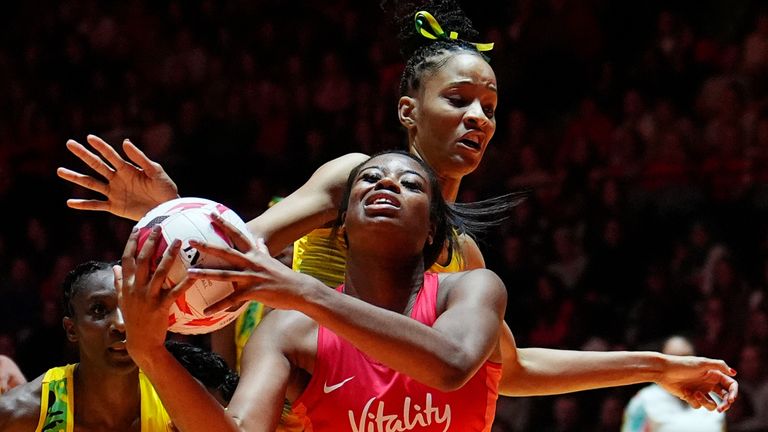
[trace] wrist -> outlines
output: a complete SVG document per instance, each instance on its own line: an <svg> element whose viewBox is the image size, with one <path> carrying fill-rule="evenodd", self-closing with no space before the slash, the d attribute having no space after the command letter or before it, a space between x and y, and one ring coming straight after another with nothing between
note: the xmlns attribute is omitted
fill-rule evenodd
<svg viewBox="0 0 768 432"><path fill-rule="evenodd" d="M306 282L301 284L301 289L299 292L297 310L312 318L316 321L321 318L322 314L326 311L330 309L330 303L334 294L337 294L334 289L328 287L314 278L307 277Z"/></svg>
<svg viewBox="0 0 768 432"><path fill-rule="evenodd" d="M669 358L667 355L656 352L648 352L648 372L650 377L650 381L659 384L663 382L670 365Z"/></svg>
<svg viewBox="0 0 768 432"><path fill-rule="evenodd" d="M170 354L169 353L163 344L157 345L143 346L139 348L134 347L133 350L129 348L129 352L133 360L140 369L145 370L150 369L152 365L156 364L158 359L162 358L162 356Z"/></svg>

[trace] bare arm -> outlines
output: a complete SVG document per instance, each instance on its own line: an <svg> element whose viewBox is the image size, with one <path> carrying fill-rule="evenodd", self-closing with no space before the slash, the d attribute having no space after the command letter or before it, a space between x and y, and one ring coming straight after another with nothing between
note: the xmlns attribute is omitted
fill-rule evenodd
<svg viewBox="0 0 768 432"><path fill-rule="evenodd" d="M636 351L595 352L534 348L518 348L514 346L514 339L510 331L502 331L503 373L499 392L508 396L531 396L559 394L601 388L628 385L646 382L656 382L668 391L696 408L703 406L710 410L716 409L723 411L729 408L738 395L738 385L732 376L736 373L722 361L692 356L674 356L653 352ZM724 400L719 406L707 393L713 392Z"/></svg>
<svg viewBox="0 0 768 432"><path fill-rule="evenodd" d="M685 357L664 355L656 352L593 352L535 348L517 348L511 328L504 322L500 334L503 370L499 388L500 393L507 396L529 396L550 395L648 382L656 382L668 391L696 408L703 406L708 409L727 410L738 395L738 384L732 377L735 373L724 361L690 356ZM484 261L476 243L466 236L462 236L466 240L461 244L466 268L484 268ZM716 393L723 401L719 404L708 393Z"/></svg>
<svg viewBox="0 0 768 432"><path fill-rule="evenodd" d="M126 344L129 352L136 363L151 381L175 425L182 431L238 431L237 424L224 410L219 403L167 350L164 345L167 328L167 311L177 296L191 285L188 278L172 289L164 289L162 285L174 260L178 258L180 242L175 240L165 252L154 274L150 272L150 264L156 251L160 230L154 228L141 250L137 252L138 231L131 232L122 257L122 267L115 265L115 288L118 292L120 309L125 320Z"/></svg>
<svg viewBox="0 0 768 432"><path fill-rule="evenodd" d="M445 306L434 325L429 327L399 313L377 307L355 298L329 289L313 278L291 271L268 254L265 245L256 246L229 224L219 218L214 218L214 223L221 226L239 248L249 252L244 254L232 248L217 248L198 243L193 244L200 250L220 257L241 270L189 269L190 277L237 282L238 291L215 308L220 309L247 299L256 300L279 309L293 309L302 312L346 339L359 349L390 367L433 387L448 390L456 389L469 379L497 347L498 334L506 301L506 291L500 279L493 272L482 270L446 275L440 288L449 290Z"/></svg>
<svg viewBox="0 0 768 432"><path fill-rule="evenodd" d="M25 384L18 386L3 394L0 398L0 432L26 432L35 430L40 417L40 401L43 375L34 380Z"/></svg>
<svg viewBox="0 0 768 432"><path fill-rule="evenodd" d="M317 342L317 324L303 314L292 311L276 311L264 319L247 343L243 352L241 381L228 408L228 413L239 421L242 429L250 431L274 431L280 419L286 393L300 394L303 390L303 383L298 379L301 367L309 373L313 368Z"/></svg>
<svg viewBox="0 0 768 432"><path fill-rule="evenodd" d="M67 148L94 171L98 176L88 175L63 167L57 168L57 175L64 180L105 196L106 200L86 199L69 199L66 204L71 208L82 210L104 211L133 220L139 220L147 211L161 203L178 197L178 188L160 164L148 158L140 149L127 139L123 143L123 150L129 160L124 159L113 147L95 135L88 135L87 142L97 152L95 153L73 139L67 142ZM308 181L297 190L259 216L248 222L249 229L255 237L263 237L271 252L276 254L297 239L312 230L321 227L335 218L349 172L369 157L361 153L350 153L330 161L318 168Z"/></svg>
<svg viewBox="0 0 768 432"><path fill-rule="evenodd" d="M350 153L328 162L318 168L308 181L295 191L254 219L248 222L248 228L255 238L263 238L271 254L276 255L291 243L314 229L322 227L337 217L338 205L341 201L345 185L350 172L354 167L368 159L366 155L359 153Z"/></svg>
<svg viewBox="0 0 768 432"><path fill-rule="evenodd" d="M499 328L506 300L506 293L500 280L490 270L455 274L450 275L452 287L446 307L431 328L401 314L371 305L353 297L330 290L315 290L297 308L350 342L362 351L394 369L402 372L428 385L447 391L458 389L468 381L491 355L497 345Z"/></svg>
<svg viewBox="0 0 768 432"><path fill-rule="evenodd" d="M11 358L4 355L0 355L0 395L18 386L26 383L27 381L25 377L15 362Z"/></svg>

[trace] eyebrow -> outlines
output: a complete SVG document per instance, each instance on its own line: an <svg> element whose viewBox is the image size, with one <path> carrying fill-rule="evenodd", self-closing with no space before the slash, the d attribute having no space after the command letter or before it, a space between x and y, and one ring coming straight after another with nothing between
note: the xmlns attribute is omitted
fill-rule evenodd
<svg viewBox="0 0 768 432"><path fill-rule="evenodd" d="M87 302L100 301L109 299L116 298L116 294L104 291L96 291L98 292L93 292L87 295L84 300Z"/></svg>
<svg viewBox="0 0 768 432"><path fill-rule="evenodd" d="M492 82L490 82L484 85L481 83L477 83L469 79L459 80L453 81L448 83L448 87L467 86L479 86L490 90L498 94L498 90L496 84Z"/></svg>
<svg viewBox="0 0 768 432"><path fill-rule="evenodd" d="M401 171L401 174L412 174L417 176L421 178L426 181L427 181L426 177L425 177L420 173L414 170L408 169ZM369 166L362 169L358 172L358 175L369 169L377 169L381 171L386 171L383 167L376 165L372 166Z"/></svg>

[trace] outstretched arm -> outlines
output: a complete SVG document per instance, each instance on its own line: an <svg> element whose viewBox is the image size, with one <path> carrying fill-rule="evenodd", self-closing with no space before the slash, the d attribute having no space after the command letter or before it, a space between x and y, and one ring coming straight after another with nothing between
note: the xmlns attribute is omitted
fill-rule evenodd
<svg viewBox="0 0 768 432"><path fill-rule="evenodd" d="M123 141L123 150L130 160L125 160L113 147L95 135L87 135L87 142L98 154L91 151L77 141L69 140L66 145L68 149L102 178L84 174L62 167L57 168L57 174L60 178L105 196L107 200L87 199L69 199L66 204L71 208L81 210L104 211L133 220L139 220L147 211L161 203L178 197L177 187L159 163L152 161L137 147L127 139Z"/></svg>
<svg viewBox="0 0 768 432"><path fill-rule="evenodd" d="M500 334L503 370L499 388L500 394L507 396L529 396L550 395L648 382L655 382L696 409L702 406L710 410L726 411L738 396L738 384L732 377L736 374L724 361L692 356L672 356L654 352L595 352L534 348L518 348L511 330L507 324L503 323ZM474 261L466 260L473 267L483 267L482 257L476 244L467 242L463 248L465 256L475 257ZM715 394L721 399L720 403L710 396L710 392Z"/></svg>
<svg viewBox="0 0 768 432"><path fill-rule="evenodd" d="M57 168L57 175L64 180L105 196L106 200L90 199L68 199L67 206L79 210L104 211L133 220L139 220L147 211L161 203L179 197L177 187L160 164L150 159L128 139L124 140L122 148L128 159L123 158L113 147L95 135L88 135L87 141L95 152L74 140L69 140L66 145L69 150L93 170L97 175L88 175L63 167ZM301 236L334 220L349 172L356 166L367 159L367 155L360 153L350 153L330 161L318 168L307 182L294 192L259 216L248 222L249 229L255 238L263 238L272 253L276 254Z"/></svg>
<svg viewBox="0 0 768 432"><path fill-rule="evenodd" d="M731 377L736 374L724 361L692 356L673 356L655 352L631 351L598 352L516 347L511 331L502 331L503 374L499 392L508 396L533 396L559 394L601 388L628 385L646 382L655 382L696 409L702 406L709 410L726 411L738 396L738 383ZM714 392L723 401L719 404L708 393Z"/></svg>
<svg viewBox="0 0 768 432"><path fill-rule="evenodd" d="M349 173L356 166L368 159L367 155L360 153L350 153L327 162L315 171L308 181L295 191L254 219L248 222L248 228L254 238L263 238L271 254L276 255L293 242L309 232L335 220Z"/></svg>
<svg viewBox="0 0 768 432"><path fill-rule="evenodd" d="M448 296L436 322L430 327L397 312L377 307L351 296L329 289L313 278L291 271L268 254L265 245L254 245L231 225L214 215L213 219L244 253L229 247L223 248L213 247L197 242L191 243L202 252L220 257L239 270L189 269L190 277L236 282L239 290L215 308L221 309L248 299L255 300L279 309L291 309L300 311L347 340L364 352L390 367L430 386L445 390L454 390L464 384L493 352L498 343L498 334L506 301L506 291L500 279L490 271L483 270L447 275L441 280L441 290L445 289Z"/></svg>

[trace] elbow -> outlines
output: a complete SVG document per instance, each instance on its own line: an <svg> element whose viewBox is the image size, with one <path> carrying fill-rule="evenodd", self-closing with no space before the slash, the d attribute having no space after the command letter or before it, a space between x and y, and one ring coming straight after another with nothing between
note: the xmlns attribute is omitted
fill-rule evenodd
<svg viewBox="0 0 768 432"><path fill-rule="evenodd" d="M454 375L452 376L446 376L440 377L439 381L433 387L443 392L450 392L455 391L463 387L466 383L472 376Z"/></svg>
<svg viewBox="0 0 768 432"><path fill-rule="evenodd" d="M445 392L455 391L462 387L473 377L478 369L467 359L465 354L458 354L454 358L444 363L443 367L439 368L439 372L435 378L432 387Z"/></svg>

